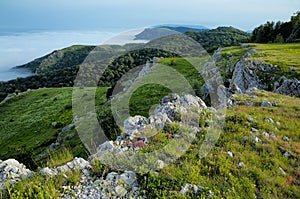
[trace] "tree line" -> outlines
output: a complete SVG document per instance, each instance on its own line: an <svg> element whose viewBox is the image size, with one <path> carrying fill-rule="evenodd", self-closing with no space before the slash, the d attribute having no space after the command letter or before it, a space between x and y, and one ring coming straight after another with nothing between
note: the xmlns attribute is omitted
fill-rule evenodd
<svg viewBox="0 0 300 199"><path fill-rule="evenodd" d="M298 11L298 12L294 14L288 22L283 22L279 21L277 22L269 21L266 23L254 29L254 30L251 37L251 41L255 43L286 43L299 42L300 40L300 11Z"/></svg>

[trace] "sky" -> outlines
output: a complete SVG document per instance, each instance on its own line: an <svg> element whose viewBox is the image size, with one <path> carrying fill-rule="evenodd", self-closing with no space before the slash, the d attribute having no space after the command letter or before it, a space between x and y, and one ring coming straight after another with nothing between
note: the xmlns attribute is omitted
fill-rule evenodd
<svg viewBox="0 0 300 199"><path fill-rule="evenodd" d="M220 26L232 26L246 31L251 30L267 21L288 21L293 13L300 10L300 0L253 0L249 1L237 0L126 0L111 0L107 1L99 0L0 0L0 80L6 80L9 78L15 78L18 74L12 73L9 69L15 66L23 64L52 52L52 51L76 44L81 44L98 45L108 41L116 42L127 41L127 33L116 39L115 35L119 35L120 32L136 29L142 30L146 27L162 24L174 24L201 25L210 28L214 28Z"/></svg>
<svg viewBox="0 0 300 199"><path fill-rule="evenodd" d="M249 1L237 0L136 0L112 0L108 1L98 0L0 0L0 31L26 31L45 30L49 31L66 30L99 30L104 31L117 30L123 30L143 27L160 24L178 24L201 25L211 28L216 27L221 25L226 26L230 25L245 30L250 30L269 20L276 21L278 20L285 21L289 20L290 16L300 9L300 0L253 0Z"/></svg>

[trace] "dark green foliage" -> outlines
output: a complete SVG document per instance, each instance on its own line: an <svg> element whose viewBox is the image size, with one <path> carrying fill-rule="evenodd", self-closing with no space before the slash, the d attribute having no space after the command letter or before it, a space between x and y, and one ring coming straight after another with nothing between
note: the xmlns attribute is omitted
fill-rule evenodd
<svg viewBox="0 0 300 199"><path fill-rule="evenodd" d="M113 140L114 140L120 135L121 131L118 125L117 125L113 116L110 104L106 104L96 110L98 120L100 125L108 139Z"/></svg>
<svg viewBox="0 0 300 199"><path fill-rule="evenodd" d="M172 93L171 92L170 90L160 85L156 84L149 84L141 87L136 90L131 97L129 107L130 114L131 116L140 115L147 117L149 117L149 110L151 110L152 106L156 104L160 104L162 98L167 95Z"/></svg>
<svg viewBox="0 0 300 199"><path fill-rule="evenodd" d="M100 80L99 83L100 86L115 86L117 81L127 72L132 69L138 66L140 66L144 64L148 61L155 57L172 57L176 56L172 53L163 51L163 50L154 49L146 48L147 49L136 50L128 53L128 54L121 56L117 59L116 59L107 67Z"/></svg>
<svg viewBox="0 0 300 199"><path fill-rule="evenodd" d="M257 43L273 43L295 42L299 42L300 38L300 12L296 12L294 16L291 17L290 21L286 22L284 22L278 21L277 23L268 21L267 23L256 28L254 30L252 34L251 41Z"/></svg>
<svg viewBox="0 0 300 199"><path fill-rule="evenodd" d="M239 45L240 43L244 43L249 41L250 37L251 36L247 33L232 27L218 27L217 29L201 32L187 32L186 35L189 36L201 44L208 52L212 52L213 51L219 47L223 47L230 46Z"/></svg>

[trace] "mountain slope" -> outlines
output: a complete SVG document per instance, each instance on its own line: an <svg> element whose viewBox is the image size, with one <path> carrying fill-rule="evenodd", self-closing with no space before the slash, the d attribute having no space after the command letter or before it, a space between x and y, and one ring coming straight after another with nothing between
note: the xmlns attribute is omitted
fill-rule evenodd
<svg viewBox="0 0 300 199"><path fill-rule="evenodd" d="M186 34L202 45L207 51L211 52L219 47L233 46L238 45L242 43L248 42L250 38L250 34L232 27L218 27L218 28L207 31L201 32L187 32Z"/></svg>
<svg viewBox="0 0 300 199"><path fill-rule="evenodd" d="M205 198L209 197L222 198L296 198L300 196L299 188L300 170L299 166L300 148L300 140L298 135L299 123L299 98L289 97L257 90L246 95L236 95L232 98L237 102L232 108L228 108L225 121L224 130L213 149L206 157L199 159L198 154L206 132L203 125L209 122L209 115L204 114L200 117L199 124L202 128L196 139L192 143L187 152L173 164L166 166L155 173L143 174L137 174L137 185L148 198L174 197L179 198ZM60 176L47 177L35 175L31 178L20 182L11 193L23 196L31 190L33 194L44 193L40 190L22 189L23 186L36 185L47 188L56 187L54 198L61 196L63 189L56 185L64 186L71 185L65 193L74 194L81 198L91 190L99 189L105 193L105 186L96 185L103 180L109 180L111 175L122 175L119 171L111 169L100 163L94 163L89 182L89 188L79 182L80 176L85 176L86 172L78 175L78 170L70 170L74 173L66 173L67 178L58 184L50 184L55 183L54 179ZM159 149L173 139L172 135L178 135L178 126L172 125L152 137L150 144L140 149L141 153ZM275 104L268 107L262 107L262 104L267 101ZM110 184L109 189L121 189ZM47 179L47 184L39 182L45 178ZM117 191L110 194L122 194ZM71 181L70 176L76 178ZM74 187L74 183L80 184ZM131 193L130 188L127 193ZM59 97L58 101L63 100Z"/></svg>
<svg viewBox="0 0 300 199"><path fill-rule="evenodd" d="M156 39L173 34L191 32L200 32L209 30L206 27L202 26L188 26L164 25L160 25L151 28L147 28L143 31L135 36L135 40L152 40Z"/></svg>
<svg viewBox="0 0 300 199"><path fill-rule="evenodd" d="M94 46L89 46L75 45L77 46L72 46L61 50L57 50L51 53L26 64L15 67L18 68L23 68L28 69L37 74L44 73L50 70L56 70L61 69L65 67L70 67L78 65L82 63L90 52L96 47Z"/></svg>

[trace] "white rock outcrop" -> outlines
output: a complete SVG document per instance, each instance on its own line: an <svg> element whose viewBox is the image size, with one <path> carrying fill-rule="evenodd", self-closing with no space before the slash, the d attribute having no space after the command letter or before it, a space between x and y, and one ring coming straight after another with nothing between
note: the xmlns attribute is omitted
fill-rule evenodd
<svg viewBox="0 0 300 199"><path fill-rule="evenodd" d="M32 174L32 173L28 168L27 170L26 166L18 162L17 160L13 159L9 159L5 161L1 161L0 159L0 190L2 189L6 189L6 183L9 178L10 180L10 185L12 185L19 181L19 180L30 177Z"/></svg>

